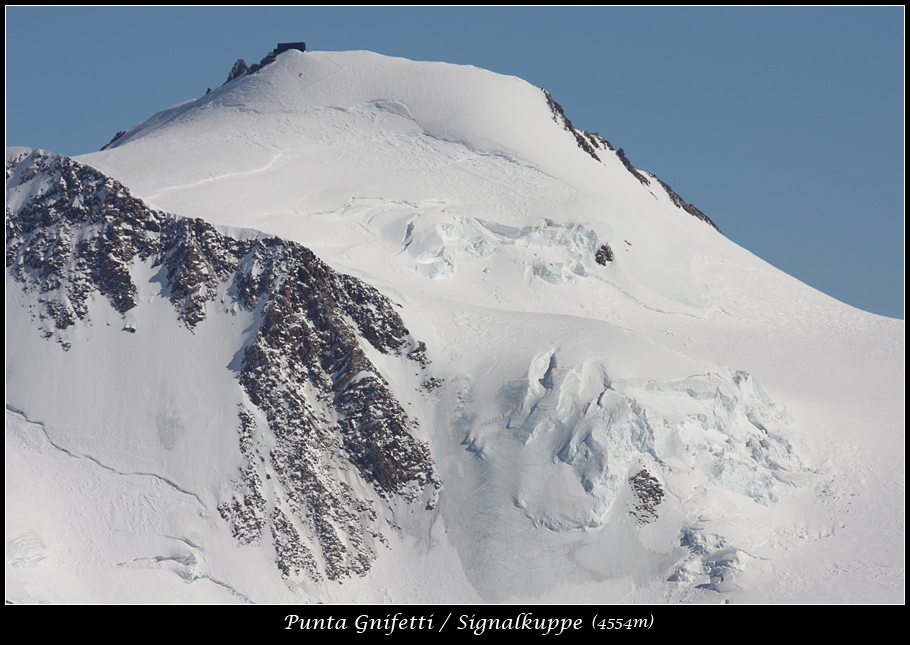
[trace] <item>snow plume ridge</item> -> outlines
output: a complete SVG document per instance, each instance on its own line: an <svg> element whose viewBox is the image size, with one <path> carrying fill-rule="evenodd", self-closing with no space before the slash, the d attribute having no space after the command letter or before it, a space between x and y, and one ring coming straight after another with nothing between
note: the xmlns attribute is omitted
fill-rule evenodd
<svg viewBox="0 0 910 645"><path fill-rule="evenodd" d="M440 486L429 448L412 434L417 429L361 346L363 341L382 354L406 360L406 350L417 345L386 297L358 280L334 272L302 245L256 234L242 241L223 234L207 223L153 211L118 182L64 156L34 150L7 160L6 267L25 292L38 294L32 303L46 338L54 338L68 351L68 330L90 322L91 302L100 295L121 315L143 304L148 287L135 278L139 264L148 267L176 312L177 322L192 331L209 316L250 312L258 323L239 352L243 359L232 364L247 401L238 412L241 451L246 464L233 484L233 495L218 508L241 544L258 544L268 530L276 552L276 565L284 576L334 580L367 573L383 538L383 520L394 526L391 508L399 500L422 509L434 509ZM127 325L124 330L142 334L142 329Z"/></svg>

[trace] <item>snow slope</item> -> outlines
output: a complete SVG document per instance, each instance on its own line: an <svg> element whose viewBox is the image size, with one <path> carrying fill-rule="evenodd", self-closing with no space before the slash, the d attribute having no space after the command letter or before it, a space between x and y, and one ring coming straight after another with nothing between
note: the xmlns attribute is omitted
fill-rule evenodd
<svg viewBox="0 0 910 645"><path fill-rule="evenodd" d="M413 337L426 342L427 375L413 373L362 344L429 443L443 484L438 509L400 522L368 572L337 585L277 576L270 545L240 546L213 507L219 489L243 466L234 422L239 394L231 364L248 323L240 318L212 318L195 334L171 324L154 292L124 318L110 307L92 312L93 326L75 328L69 353L42 338L9 277L7 335L22 347L7 353L8 481L32 491L37 470L54 469L60 493L33 492L33 504L7 493L7 596L19 601L72 601L90 581L94 600L109 601L104 587L120 575L140 599L157 601L184 583L191 601L319 599L328 601L571 602L900 602L904 592L904 324L847 307L776 270L677 205L655 176L630 170L603 139L571 129L540 88L476 68L396 59L367 52L289 52L253 75L241 76L201 98L167 109L128 131L106 150L76 158L118 181L153 208L208 222L242 237L252 229L304 244L335 270L360 278L391 299ZM94 513L158 486L193 518L173 529L168 511L143 507L147 519L121 531L109 516L83 525L85 540L99 540L124 554L102 558L59 537L52 496L82 498L81 481L93 481ZM153 435L163 396L177 427L193 429L177 455ZM105 378L92 392L115 402L100 404L80 391L80 372ZM88 372L80 356L97 356L97 346L112 359ZM152 337L120 331L133 317ZM128 490L118 482L125 475L149 477ZM598 250L606 243L614 259L598 263ZM129 556L152 565L122 569ZM65 583L48 583L56 570L66 571ZM20 196L8 191L8 208L16 209Z"/></svg>

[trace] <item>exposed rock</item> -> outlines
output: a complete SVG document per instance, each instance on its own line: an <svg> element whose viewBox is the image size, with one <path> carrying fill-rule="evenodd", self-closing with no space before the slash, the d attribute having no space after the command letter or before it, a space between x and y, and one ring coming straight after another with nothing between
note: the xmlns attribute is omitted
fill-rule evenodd
<svg viewBox="0 0 910 645"><path fill-rule="evenodd" d="M254 441L255 423L253 415L242 408L239 415L240 423L240 446L241 452L247 463L247 467L241 472L239 482L235 487L233 500L219 504L218 509L221 515L231 523L233 536L242 544L247 545L260 543L267 520L266 502L261 493L262 483L255 465L256 450Z"/></svg>
<svg viewBox="0 0 910 645"><path fill-rule="evenodd" d="M686 202L668 185L659 179L657 180L662 186L670 197L674 204L678 207L707 223L719 232L721 232L717 225L706 215L696 207Z"/></svg>
<svg viewBox="0 0 910 645"><path fill-rule="evenodd" d="M225 83L227 83L249 72L249 69L243 58L236 60L229 74Z"/></svg>
<svg viewBox="0 0 910 645"><path fill-rule="evenodd" d="M243 59L239 59L235 62L230 71L225 84L243 75L253 74L257 72L267 65L273 62L277 59L277 54L276 50L272 50L258 63L248 66Z"/></svg>
<svg viewBox="0 0 910 645"><path fill-rule="evenodd" d="M443 385L444 381L445 380L434 377L431 377L422 383L421 386L426 392L431 392L439 388Z"/></svg>
<svg viewBox="0 0 910 645"><path fill-rule="evenodd" d="M594 160L601 161L600 157L597 154L595 148L607 148L612 150L612 146L604 139L599 135L577 130L572 126L571 122L566 116L562 106L557 103L547 91L541 88L545 95L554 119L563 128L574 136L579 147L590 155Z"/></svg>
<svg viewBox="0 0 910 645"><path fill-rule="evenodd" d="M612 262L614 258L613 252L610 246L605 242L598 250L595 257L595 261L599 264L606 266L606 262Z"/></svg>
<svg viewBox="0 0 910 645"><path fill-rule="evenodd" d="M650 185L650 180L642 174L636 169L632 165L625 155L623 148L620 148L616 153L618 157L628 171L640 181L644 185Z"/></svg>
<svg viewBox="0 0 910 645"><path fill-rule="evenodd" d="M420 341L417 347L408 353L407 358L417 363L422 367L427 367L431 362L426 356L426 346L424 342Z"/></svg>
<svg viewBox="0 0 910 645"><path fill-rule="evenodd" d="M251 74L255 73L267 65L275 61L277 57L277 55L274 50L268 53L258 64L253 64L249 69L248 73Z"/></svg>
<svg viewBox="0 0 910 645"><path fill-rule="evenodd" d="M598 134L576 129L566 116L563 109L552 97L547 91L541 88L545 95L554 119L560 126L574 136L578 146L596 160L602 162L596 151L614 151L613 145ZM687 203L665 183L657 179L664 188L673 201L675 205L712 226L715 230L720 231L716 224L701 211L692 205ZM645 186L650 186L650 179L632 165L625 153L624 149L620 148L615 153L626 169Z"/></svg>
<svg viewBox="0 0 910 645"><path fill-rule="evenodd" d="M272 515L271 530L276 553L276 563L284 578L287 578L305 572L311 580L318 581L322 579L312 554L304 544L294 526L280 508L276 507Z"/></svg>
<svg viewBox="0 0 910 645"><path fill-rule="evenodd" d="M639 524L647 524L657 519L657 506L662 502L666 495L658 480L651 475L647 470L643 469L629 479L634 498L633 507L629 514L635 516Z"/></svg>
<svg viewBox="0 0 910 645"><path fill-rule="evenodd" d="M111 147L124 135L126 131L118 131L114 136L108 143L103 146L100 150L105 150Z"/></svg>
<svg viewBox="0 0 910 645"><path fill-rule="evenodd" d="M267 526L282 575L335 579L368 572L385 527L375 505L399 500L433 509L440 486L428 446L413 437L418 425L406 413L360 345L365 342L381 353L405 359L405 349L416 346L409 356L423 367L425 346L412 338L388 299L367 284L333 271L305 247L265 235L241 241L226 236L204 221L181 218L150 210L119 183L66 157L35 151L8 168L8 188L26 196L16 210L7 209L6 268L24 290L41 294L36 313L45 334L68 349L67 328L88 321L91 299L100 293L121 315L139 305L133 276L140 262L158 271L162 286L181 323L192 330L210 316L237 309L255 312L260 322L245 350L237 378L251 405L238 411L240 446L246 465L234 481L232 498L217 507L241 545L260 544ZM374 493L364 496L337 476L343 470ZM137 328L128 323L123 329L134 334ZM213 306L220 293L221 307Z"/></svg>
<svg viewBox="0 0 910 645"><path fill-rule="evenodd" d="M88 296L95 291L106 297L117 311L124 313L135 306L136 289L129 272L129 265L135 257L145 261L157 245L151 237L160 230L159 215L151 211L140 201L132 197L122 185L91 168L77 164L68 158L35 150L16 166L8 181L8 185L21 186L29 181L39 184L30 200L13 213L7 212L6 229L7 239L6 266L16 280L39 292L43 306L38 316L54 323L45 331L63 330L86 317Z"/></svg>

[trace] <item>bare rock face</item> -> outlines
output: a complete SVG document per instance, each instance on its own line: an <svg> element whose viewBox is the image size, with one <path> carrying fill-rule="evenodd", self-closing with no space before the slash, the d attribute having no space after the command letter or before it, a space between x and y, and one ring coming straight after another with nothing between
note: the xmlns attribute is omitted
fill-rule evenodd
<svg viewBox="0 0 910 645"><path fill-rule="evenodd" d="M249 69L244 60L241 58L236 61L231 70L226 81L226 83L231 81L238 77L248 73Z"/></svg>
<svg viewBox="0 0 910 645"><path fill-rule="evenodd" d="M353 278L336 273L303 246L265 235L241 241L224 235L204 221L181 218L151 210L119 183L66 157L36 150L10 162L7 168L8 203L6 223L6 267L23 290L40 294L34 313L47 338L55 338L67 351L69 326L89 323L91 299L103 296L121 315L139 305L134 274L141 263L154 271L181 324L192 330L209 316L235 309L254 313L259 325L245 349L236 377L249 402L236 411L241 452L247 464L233 481L233 496L217 508L240 544L260 544L268 531L281 575L333 580L368 572L391 516L376 505L404 502L422 511L434 509L440 485L428 446L414 437L417 422L409 417L361 346L362 342L389 356L422 355L423 345L411 337L389 300L373 288ZM346 481L360 480L370 493L363 494ZM220 307L210 306L221 293Z"/></svg>
<svg viewBox="0 0 910 645"><path fill-rule="evenodd" d="M659 481L650 474L647 470L643 469L628 480L634 496L633 508L630 512L636 519L639 524L647 524L657 519L657 508L664 499L666 495Z"/></svg>
<svg viewBox="0 0 910 645"><path fill-rule="evenodd" d="M129 273L129 265L134 259L147 260L155 248L154 238L161 230L160 216L130 195L123 186L93 169L77 164L68 158L40 151L35 151L7 170L7 191L18 189L31 195L14 213L7 209L6 228L6 267L17 281L40 294L40 318L51 323L43 327L47 338L87 316L87 300L94 291L106 297L114 308L122 314L136 305L136 290Z"/></svg>

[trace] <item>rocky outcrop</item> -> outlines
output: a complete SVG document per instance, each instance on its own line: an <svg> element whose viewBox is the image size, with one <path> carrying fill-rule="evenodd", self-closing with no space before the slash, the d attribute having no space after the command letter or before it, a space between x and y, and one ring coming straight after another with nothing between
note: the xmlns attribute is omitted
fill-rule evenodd
<svg viewBox="0 0 910 645"><path fill-rule="evenodd" d="M666 495L659 481L649 473L645 468L628 479L632 491L633 499L632 508L629 513L636 518L638 524L647 524L657 519L657 508L664 499Z"/></svg>
<svg viewBox="0 0 910 645"><path fill-rule="evenodd" d="M542 90L546 97L548 105L555 121L564 129L574 136L579 147L591 156L594 160L601 161L600 157L597 154L596 149L606 149L613 150L611 145L597 133L590 133L576 129L566 115L561 105L556 102L546 90Z"/></svg>
<svg viewBox="0 0 910 645"><path fill-rule="evenodd" d="M637 170L631 163L625 155L624 149L620 148L616 153L618 157L628 171L645 186L650 185L650 180Z"/></svg>
<svg viewBox="0 0 910 645"><path fill-rule="evenodd" d="M249 69L248 73L251 74L255 73L265 66L275 61L277 57L277 53L273 50L264 57L261 60L258 64L254 63Z"/></svg>
<svg viewBox="0 0 910 645"><path fill-rule="evenodd" d="M124 313L136 305L136 287L130 275L129 266L134 259L147 260L157 247L156 239L161 231L161 216L130 195L123 186L91 168L77 164L68 158L35 150L8 171L7 191L25 192L29 196L13 213L7 206L6 229L6 267L13 277L25 287L39 292L39 314L46 337L57 336L66 349L67 343L59 332L87 317L89 296L96 292L107 298L115 310Z"/></svg>
<svg viewBox="0 0 910 645"><path fill-rule="evenodd" d="M274 49L259 61L261 62L248 66L243 59L238 59L232 67L225 82L225 84L230 82L235 79L244 75L250 74L254 74L267 65L273 62L277 59L278 52Z"/></svg>
<svg viewBox="0 0 910 645"><path fill-rule="evenodd" d="M227 83L233 80L238 77L248 73L249 69L243 58L236 61L231 70L225 83Z"/></svg>
<svg viewBox="0 0 910 645"><path fill-rule="evenodd" d="M107 149L111 147L124 135L126 131L118 131L111 140L100 149L102 151Z"/></svg>
<svg viewBox="0 0 910 645"><path fill-rule="evenodd" d="M675 205L685 211L703 221L711 226L719 232L721 232L717 225L706 215L700 210L694 206L686 202L668 185L664 182L658 179L658 181L665 190Z"/></svg>
<svg viewBox="0 0 910 645"><path fill-rule="evenodd" d="M598 134L576 129L566 116L564 110L552 97L547 91L541 88L544 93L554 120L575 138L578 146L598 162L603 162L597 152L606 150L613 151L626 169L644 186L650 186L650 179L644 174L633 166L627 157L623 148L615 150L609 142ZM707 216L693 205L687 203L664 182L654 177L663 187L675 205L683 210L708 224L720 233L718 226Z"/></svg>
<svg viewBox="0 0 910 645"><path fill-rule="evenodd" d="M392 357L422 356L424 345L411 337L389 300L369 285L331 270L305 247L273 237L253 236L241 241L225 235L202 220L181 218L151 210L119 183L64 156L35 151L10 161L7 170L6 267L25 291L39 294L34 312L46 335L69 349L68 327L89 322L92 299L103 296L121 315L140 305L135 275L154 274L182 324L192 331L210 316L249 311L259 323L247 342L236 376L248 402L237 412L240 447L246 466L235 477L232 496L217 507L241 545L260 544L268 529L281 575L334 580L367 573L392 518L391 507L402 501L421 510L434 509L440 485L428 446L415 438L418 423L408 416L361 345ZM142 333L127 324L125 331Z"/></svg>

